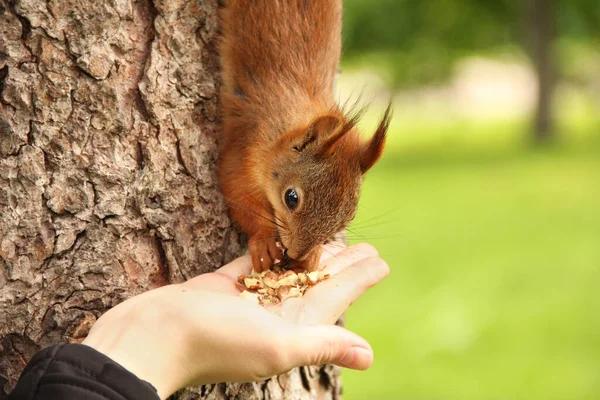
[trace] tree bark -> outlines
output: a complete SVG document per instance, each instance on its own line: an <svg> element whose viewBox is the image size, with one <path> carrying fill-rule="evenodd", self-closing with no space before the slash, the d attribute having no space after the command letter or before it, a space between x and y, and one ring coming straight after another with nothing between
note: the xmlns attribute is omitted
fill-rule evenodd
<svg viewBox="0 0 600 400"><path fill-rule="evenodd" d="M60 342L81 341L99 316L118 303L145 290L185 280L218 267L244 252L246 239L233 228L217 186L215 166L219 136L218 101L219 74L216 41L218 29L217 0L53 0L0 0L0 399L6 398L29 359L41 348ZM339 369L327 366L297 369L285 375L254 384L221 384L183 390L174 396L179 399L273 399L338 398L340 393Z"/></svg>
<svg viewBox="0 0 600 400"><path fill-rule="evenodd" d="M528 32L529 46L536 73L538 90L537 97L537 103L533 133L535 142L546 141L554 136L554 126L552 104L556 75L556 69L553 51L554 40L556 31L553 0L527 0L526 5L526 21Z"/></svg>

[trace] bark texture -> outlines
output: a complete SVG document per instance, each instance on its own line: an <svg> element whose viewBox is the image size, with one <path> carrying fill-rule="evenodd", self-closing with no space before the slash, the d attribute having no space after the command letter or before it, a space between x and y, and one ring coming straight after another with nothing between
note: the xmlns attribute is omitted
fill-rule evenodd
<svg viewBox="0 0 600 400"><path fill-rule="evenodd" d="M0 0L0 400L12 389L24 365L40 348L60 342L81 340L102 313L127 298L154 287L178 282L212 270L244 252L245 241L232 226L216 184L217 145L219 138L218 101L219 74L216 41L218 31L217 0L46 0ZM253 384L220 384L182 391L174 396L180 399L272 399L337 398L340 392L339 369L328 366L299 369L264 382Z"/></svg>

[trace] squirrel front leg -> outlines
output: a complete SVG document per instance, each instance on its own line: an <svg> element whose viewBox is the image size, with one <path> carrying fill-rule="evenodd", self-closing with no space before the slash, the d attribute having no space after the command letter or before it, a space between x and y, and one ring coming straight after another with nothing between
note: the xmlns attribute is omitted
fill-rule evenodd
<svg viewBox="0 0 600 400"><path fill-rule="evenodd" d="M249 248L252 258L253 268L256 272L260 272L268 270L279 260L283 259L283 249L277 245L276 232L273 230L261 229L252 236L249 241Z"/></svg>
<svg viewBox="0 0 600 400"><path fill-rule="evenodd" d="M268 222L259 216L264 215L264 207L257 206L252 201L247 201L244 208L234 206L230 207L230 211L234 220L239 224L243 231L247 233L249 237L249 249L252 259L253 269L257 272L265 271L271 268L276 260L283 260L283 247L277 246L277 232L275 227L267 226Z"/></svg>

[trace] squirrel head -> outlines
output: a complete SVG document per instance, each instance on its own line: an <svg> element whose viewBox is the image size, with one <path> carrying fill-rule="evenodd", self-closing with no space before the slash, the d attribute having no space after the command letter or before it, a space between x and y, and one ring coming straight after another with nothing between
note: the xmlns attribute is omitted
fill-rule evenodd
<svg viewBox="0 0 600 400"><path fill-rule="evenodd" d="M275 220L279 226L278 231L282 243L285 247L290 258L303 261L315 247L321 244L348 225L356 213L363 175L377 162L383 151L387 130L391 117L391 108L388 107L374 135L367 141L361 140L356 127L361 112L347 118L341 111L335 111L317 116L308 125L291 131L281 136L276 144L267 172L268 176L267 195L273 209Z"/></svg>

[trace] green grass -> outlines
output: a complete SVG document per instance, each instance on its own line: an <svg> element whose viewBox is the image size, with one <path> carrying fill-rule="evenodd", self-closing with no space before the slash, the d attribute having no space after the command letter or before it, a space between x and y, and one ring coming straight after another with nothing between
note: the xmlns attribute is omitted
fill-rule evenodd
<svg viewBox="0 0 600 400"><path fill-rule="evenodd" d="M343 371L344 399L449 399L453 400L514 399L540 400L600 398L600 147L598 123L588 120L564 121L562 142L536 149L523 140L525 123L394 123L387 153L366 179L356 221L351 228L361 234L351 234L351 242L367 241L375 245L391 267L391 275L352 306L347 314L347 327L365 337L375 349L375 361L369 372Z"/></svg>

